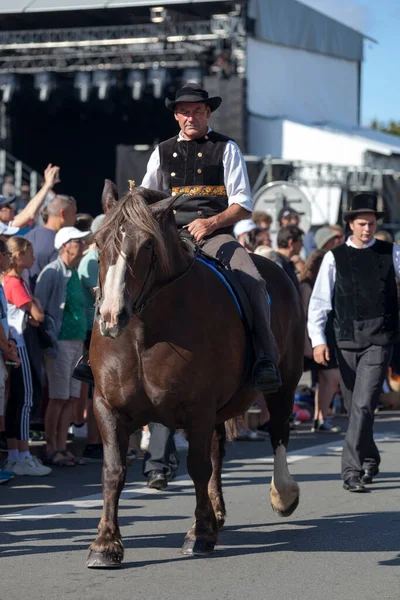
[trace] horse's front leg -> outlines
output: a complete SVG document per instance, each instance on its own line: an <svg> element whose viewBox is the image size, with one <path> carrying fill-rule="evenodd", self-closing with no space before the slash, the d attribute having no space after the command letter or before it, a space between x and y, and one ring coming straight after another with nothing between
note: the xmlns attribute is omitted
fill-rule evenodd
<svg viewBox="0 0 400 600"><path fill-rule="evenodd" d="M213 508L208 491L208 486L212 472L211 453L211 446L213 434L213 423L206 431L204 428L200 429L198 425L201 421L200 419L194 419L193 426L188 428L189 448L187 461L188 471L194 483L196 495L196 501L195 518L193 526L187 533L185 539L182 549L182 553L188 555L203 555L212 552L216 543L218 528Z"/></svg>
<svg viewBox="0 0 400 600"><path fill-rule="evenodd" d="M128 446L128 433L119 413L115 410L108 407L103 398L95 398L94 407L104 446L104 456L102 476L102 482L104 501L102 516L98 528L98 535L95 541L91 544L86 566L90 568L112 568L119 567L123 558L124 550L118 524L118 504L120 495L125 483L126 473L126 457Z"/></svg>

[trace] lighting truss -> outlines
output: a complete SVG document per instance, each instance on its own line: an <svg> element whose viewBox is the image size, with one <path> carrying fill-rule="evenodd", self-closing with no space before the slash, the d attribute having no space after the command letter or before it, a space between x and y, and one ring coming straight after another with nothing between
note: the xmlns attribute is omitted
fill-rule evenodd
<svg viewBox="0 0 400 600"><path fill-rule="evenodd" d="M218 48L221 40L230 40L233 55L239 63L244 63L245 47L245 29L243 20L239 17L230 17L226 14L223 19L213 17L206 21L188 21L138 25L42 30L0 32L0 73L33 73L46 71L61 72L69 72L85 70L139 68L151 68L154 62L164 61L164 67L192 68L200 67L202 53L214 48Z"/></svg>

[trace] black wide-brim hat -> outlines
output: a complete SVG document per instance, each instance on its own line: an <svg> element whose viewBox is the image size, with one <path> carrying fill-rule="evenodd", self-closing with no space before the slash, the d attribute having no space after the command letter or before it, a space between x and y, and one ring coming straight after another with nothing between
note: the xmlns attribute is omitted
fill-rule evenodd
<svg viewBox="0 0 400 600"><path fill-rule="evenodd" d="M213 112L221 106L222 98L220 97L210 97L207 91L199 85L194 83L188 83L176 91L175 100L165 99L165 104L168 109L175 112L176 104L180 102L190 102L194 103L199 102L203 102L210 106L211 112Z"/></svg>
<svg viewBox="0 0 400 600"><path fill-rule="evenodd" d="M352 200L350 209L343 214L343 218L346 222L357 217L358 214L371 212L375 214L377 219L381 219L384 215L384 212L377 211L377 198L376 194L370 193L361 193L355 195Z"/></svg>

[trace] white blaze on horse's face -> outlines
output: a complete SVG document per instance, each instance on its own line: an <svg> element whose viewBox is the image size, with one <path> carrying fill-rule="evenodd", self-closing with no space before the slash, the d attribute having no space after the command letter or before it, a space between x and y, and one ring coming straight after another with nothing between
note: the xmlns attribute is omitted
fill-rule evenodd
<svg viewBox="0 0 400 600"><path fill-rule="evenodd" d="M107 329L115 327L118 323L118 318L124 306L125 279L127 264L126 259L126 255L121 248L117 261L114 265L111 265L108 269L104 286L103 301L100 310L101 317ZM121 231L122 239L122 248L126 233Z"/></svg>

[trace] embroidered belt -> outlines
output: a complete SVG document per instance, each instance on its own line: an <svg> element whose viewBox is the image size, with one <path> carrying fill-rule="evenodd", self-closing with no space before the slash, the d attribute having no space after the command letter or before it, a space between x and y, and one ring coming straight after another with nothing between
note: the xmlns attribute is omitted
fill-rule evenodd
<svg viewBox="0 0 400 600"><path fill-rule="evenodd" d="M183 192L187 196L227 196L226 189L224 185L212 186L201 185L197 186L190 186L172 187L172 196Z"/></svg>

